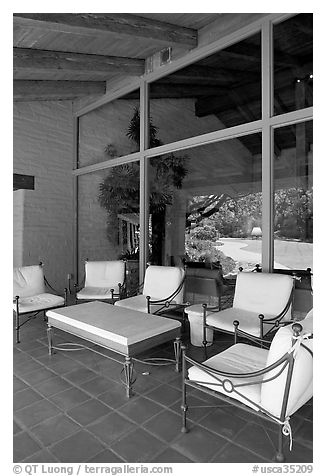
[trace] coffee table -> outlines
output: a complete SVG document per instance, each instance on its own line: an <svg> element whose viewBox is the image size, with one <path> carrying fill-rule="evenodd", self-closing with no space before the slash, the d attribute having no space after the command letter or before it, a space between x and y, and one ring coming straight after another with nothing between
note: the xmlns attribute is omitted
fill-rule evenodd
<svg viewBox="0 0 326 476"><path fill-rule="evenodd" d="M54 345L53 338L53 327L64 331L117 353L125 356L124 369L126 384L126 390L128 399L132 394L133 372L133 362L132 357L151 348L174 339L175 367L176 371L180 371L181 342L180 337L181 323L175 320L155 315L132 310L97 301L46 311L48 322L48 345L49 355L53 354Z"/></svg>

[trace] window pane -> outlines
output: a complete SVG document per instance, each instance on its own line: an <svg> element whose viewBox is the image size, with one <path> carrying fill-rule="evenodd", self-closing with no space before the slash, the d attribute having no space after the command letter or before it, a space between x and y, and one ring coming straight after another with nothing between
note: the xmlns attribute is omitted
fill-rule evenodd
<svg viewBox="0 0 326 476"><path fill-rule="evenodd" d="M252 269L257 263L261 263L261 134L253 134L247 136L189 149L171 154L150 159L150 261L155 264L178 264L182 258L189 262L213 263L220 261L225 275L236 273L240 265L246 269Z"/></svg>
<svg viewBox="0 0 326 476"><path fill-rule="evenodd" d="M139 89L123 97L111 102L84 115L79 118L79 137L78 160L78 168L102 162L113 158L122 156L139 151Z"/></svg>
<svg viewBox="0 0 326 476"><path fill-rule="evenodd" d="M85 259L94 260L114 260L124 258L128 260L127 264L129 288L138 284L138 272L139 222L139 162L121 165L78 177L78 208L79 268L80 272L79 281L82 279Z"/></svg>
<svg viewBox="0 0 326 476"><path fill-rule="evenodd" d="M275 150L274 165L274 260L274 267L282 269L301 269L312 268L313 248L313 140L313 132L312 121L311 121L276 129L274 133Z"/></svg>
<svg viewBox="0 0 326 476"><path fill-rule="evenodd" d="M150 87L150 113L152 121L151 140L150 146L154 147L163 143L168 143L198 135L257 120L261 118L261 35L259 33L246 39L152 83Z"/></svg>
<svg viewBox="0 0 326 476"><path fill-rule="evenodd" d="M313 105L313 15L309 13L302 13L274 26L273 32L274 42L274 115L276 115L308 107Z"/></svg>

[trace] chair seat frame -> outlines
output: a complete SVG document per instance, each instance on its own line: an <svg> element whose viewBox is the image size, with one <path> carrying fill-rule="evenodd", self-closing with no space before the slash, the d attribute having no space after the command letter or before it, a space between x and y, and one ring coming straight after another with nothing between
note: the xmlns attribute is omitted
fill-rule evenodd
<svg viewBox="0 0 326 476"><path fill-rule="evenodd" d="M181 406L182 416L182 425L181 432L185 433L188 432L187 423L187 411L191 408L198 408L197 405L187 406L187 387L191 387L215 397L219 400L223 401L262 418L263 419L278 425L278 443L275 456L276 462L285 462L284 449L284 435L291 435L291 430L289 424L290 417L286 417L286 413L292 378L295 357L294 354L299 337L303 327L298 323L292 324L293 334L292 345L291 349L282 356L274 363L262 369L256 371L243 373L236 373L221 371L199 362L191 358L186 355L186 345L181 345L182 355L182 402ZM279 369L272 377L264 380L264 382L271 381L279 377L282 372L287 372L286 380L281 409L280 416L274 415L262 406L253 401L245 395L241 393L241 388L246 386L255 385L263 382L264 375L275 369ZM206 374L214 379L216 383L209 382L208 384L223 388L228 393L236 393L253 406L253 408L227 395L215 391L203 385L207 382L191 380L188 377L187 363L197 367ZM229 378L246 379L254 379L249 382L233 384ZM313 352L299 340L299 344L313 357ZM313 337L312 333L304 337L311 339ZM207 408L212 405L206 405ZM262 380L258 380L261 376Z"/></svg>

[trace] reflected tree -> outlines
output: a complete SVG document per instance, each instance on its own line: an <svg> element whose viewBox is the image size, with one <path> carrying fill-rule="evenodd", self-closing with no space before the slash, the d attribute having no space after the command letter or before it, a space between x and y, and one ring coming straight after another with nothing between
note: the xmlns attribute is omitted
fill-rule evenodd
<svg viewBox="0 0 326 476"><path fill-rule="evenodd" d="M183 180L187 174L187 156L177 156L172 153L167 155L150 158L150 184L149 211L151 218L151 251L150 261L156 264L162 264L163 248L164 243L166 206L173 203L174 190L182 188ZM117 242L117 228L118 214L125 213L139 213L139 193L140 189L139 176L139 161L114 167L109 172L104 181L100 183L98 200L101 206L107 210L108 214L108 238L112 240L112 232ZM139 109L135 108L126 133L127 137L139 147L140 141L140 120ZM158 128L150 121L150 147L156 147L163 144L157 136ZM113 145L109 143L104 150L109 156L114 157L118 155Z"/></svg>

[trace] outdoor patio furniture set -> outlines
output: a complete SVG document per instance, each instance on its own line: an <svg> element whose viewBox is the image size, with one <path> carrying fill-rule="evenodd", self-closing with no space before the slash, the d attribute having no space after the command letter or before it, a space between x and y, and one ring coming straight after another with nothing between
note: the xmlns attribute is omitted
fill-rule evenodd
<svg viewBox="0 0 326 476"><path fill-rule="evenodd" d="M48 324L48 351L51 356L54 350L75 350L86 347L94 351L94 346L108 349L125 357L122 370L124 374L127 396L131 398L134 379L134 362L140 353L174 339L175 369L178 373L182 368L182 432L188 431L186 415L190 408L187 403L187 388L192 387L221 399L271 421L279 426L278 446L276 456L278 462L284 461L283 437L288 436L292 445L290 417L312 397L312 310L301 323L292 321L292 306L294 277L278 274L241 272L237 277L232 308L221 310L220 303L210 307L206 303L191 305L182 301L186 282L186 273L182 267L148 266L140 295L126 297L125 282L125 265L124 261L102 262L86 261L85 266L85 282L81 288L76 287L76 304L67 306L67 290L64 297L46 293L43 266L28 266L14 269L14 309L16 317L16 339L19 343L19 330L23 325L42 311L46 312ZM164 316L172 310L181 310L183 325L187 314L191 325L199 322L199 335L195 343L204 347L205 362L199 362L189 357L185 345L181 343L182 327L180 321ZM234 345L207 360L207 346L212 342L214 331L234 334ZM53 328L57 328L83 339L85 344L54 344ZM24 323L19 322L22 315L28 316ZM238 343L239 337L244 338L246 343Z"/></svg>

